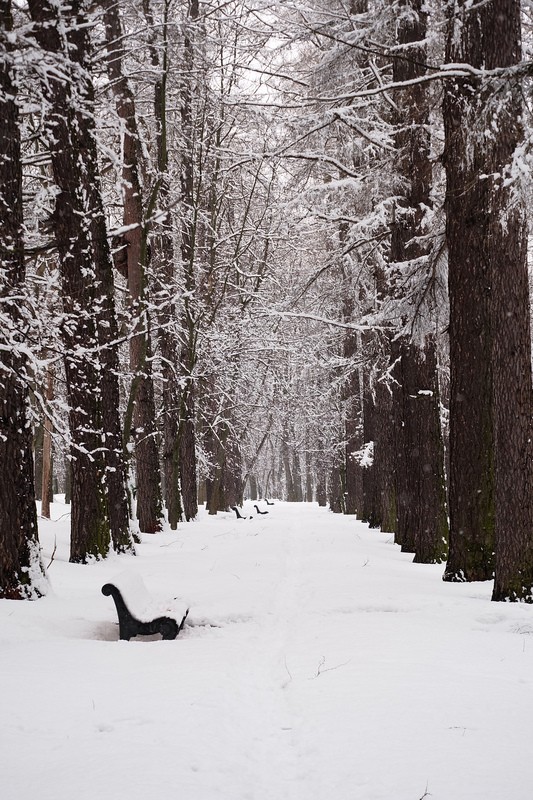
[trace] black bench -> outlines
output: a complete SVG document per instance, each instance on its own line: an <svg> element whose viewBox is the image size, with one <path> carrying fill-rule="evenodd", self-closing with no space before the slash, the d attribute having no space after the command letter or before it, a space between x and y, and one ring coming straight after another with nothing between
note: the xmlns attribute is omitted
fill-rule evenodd
<svg viewBox="0 0 533 800"><path fill-rule="evenodd" d="M103 585L101 591L106 596L112 596L116 607L119 623L119 639L128 640L137 635L149 635L160 634L164 640L174 640L182 630L189 611L188 605L177 597L168 602L162 602L153 598L148 592L140 575L132 572L123 572L115 577L112 581Z"/></svg>

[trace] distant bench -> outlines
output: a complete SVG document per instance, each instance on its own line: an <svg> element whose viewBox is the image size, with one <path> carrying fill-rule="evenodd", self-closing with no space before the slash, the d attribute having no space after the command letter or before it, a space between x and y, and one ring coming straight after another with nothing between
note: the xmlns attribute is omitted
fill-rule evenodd
<svg viewBox="0 0 533 800"><path fill-rule="evenodd" d="M177 597L166 603L158 600L150 595L140 575L133 572L122 572L111 581L102 586L102 593L106 596L112 596L116 607L119 623L119 639L124 640L130 640L133 636L160 634L164 640L174 640L182 630L189 611L188 605Z"/></svg>

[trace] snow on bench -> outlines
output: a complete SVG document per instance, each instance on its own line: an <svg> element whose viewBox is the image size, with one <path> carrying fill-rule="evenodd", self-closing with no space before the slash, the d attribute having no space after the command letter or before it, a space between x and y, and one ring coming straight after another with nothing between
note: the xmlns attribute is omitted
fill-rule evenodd
<svg viewBox="0 0 533 800"><path fill-rule="evenodd" d="M161 634L162 638L168 640L175 639L183 627L189 611L187 604L179 598L174 598L169 601L163 601L150 595L140 575L130 571L125 571L115 576L113 580L103 585L101 591L106 596L112 596L116 607L119 623L119 636L121 640L128 640L137 635L146 635Z"/></svg>

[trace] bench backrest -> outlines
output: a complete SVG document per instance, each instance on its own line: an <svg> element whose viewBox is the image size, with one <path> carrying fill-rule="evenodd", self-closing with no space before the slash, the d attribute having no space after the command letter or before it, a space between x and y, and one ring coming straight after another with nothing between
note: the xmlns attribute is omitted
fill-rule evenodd
<svg viewBox="0 0 533 800"><path fill-rule="evenodd" d="M141 620L146 616L153 601L139 573L128 571L124 571L114 576L114 577L109 583L113 584L119 590L128 609L134 617Z"/></svg>

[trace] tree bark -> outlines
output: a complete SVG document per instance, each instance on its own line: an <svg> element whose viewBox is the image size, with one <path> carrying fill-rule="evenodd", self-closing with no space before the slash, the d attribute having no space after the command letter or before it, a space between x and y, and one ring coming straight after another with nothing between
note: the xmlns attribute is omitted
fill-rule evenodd
<svg viewBox="0 0 533 800"><path fill-rule="evenodd" d="M483 105L479 79L455 79L445 87L444 106L446 186L446 235L448 247L450 314L450 425L449 440L450 462L449 489L450 545L444 579L450 581L474 581L490 579L493 575L495 542L494 477L493 387L491 302L492 276L490 251L495 244L489 237L490 189L488 180L480 178L482 173L489 170L489 144L476 131ZM481 9L468 10L461 0L451 7L446 61L468 63L481 69L485 61Z"/></svg>
<svg viewBox="0 0 533 800"><path fill-rule="evenodd" d="M400 358L402 433L401 442L404 448L400 468L407 479L397 481L398 489L398 536L404 552L413 552L415 563L440 563L446 559L448 532L443 464L444 458L439 413L439 397L435 342L429 338L424 352L416 344L403 342Z"/></svg>
<svg viewBox="0 0 533 800"><path fill-rule="evenodd" d="M89 557L104 557L109 550L110 534L105 491L105 463L101 445L103 436L99 343L93 310L97 300L96 288L97 280L92 242L90 207L86 193L85 152L94 145L86 138L87 132L78 127L77 110L79 99L75 97L76 84L81 78L71 65L69 46L63 35L64 29L77 30L82 14L79 0L73 0L67 13L46 0L29 0L30 13L35 24L35 35L47 58L53 63L59 59L68 76L49 74L43 84L43 92L51 111L48 117L49 144L54 178L58 191L55 201L54 224L60 264L64 318L61 331L64 346L72 464L71 561L85 563ZM73 73L77 75L77 81L72 79Z"/></svg>
<svg viewBox="0 0 533 800"><path fill-rule="evenodd" d="M313 501L313 487L312 464L312 460L310 452L306 448L305 455L305 489L304 500L309 503Z"/></svg>
<svg viewBox="0 0 533 800"><path fill-rule="evenodd" d="M226 446L228 437L228 429L227 424L223 423L218 426L216 430L211 430L208 440L210 447L208 452L212 462L213 470L212 476L208 479L207 506L210 515L216 515L218 511L226 511L229 507L225 495Z"/></svg>
<svg viewBox="0 0 533 800"><path fill-rule="evenodd" d="M346 375L343 382L341 396L344 415L344 474L345 494L344 513L354 515L362 512L362 471L355 454L362 448L362 404L360 386L360 367L356 360L360 350L360 334L355 330L345 329L343 340L343 356ZM352 266L351 261L343 257L341 268L342 290L342 318L344 323L353 323L355 316L355 289L351 274ZM343 223L340 228L339 237L341 247L345 249L348 239L347 223Z"/></svg>
<svg viewBox="0 0 533 800"><path fill-rule="evenodd" d="M363 504L361 514L361 520L374 528L379 526L378 518L379 514L378 510L379 504L378 497L379 485L374 460L362 465ZM364 369L363 374L364 378L363 399L363 434L364 446L375 448L376 440L376 423L377 417L372 389L370 385L370 377L368 369Z"/></svg>
<svg viewBox="0 0 533 800"><path fill-rule="evenodd" d="M281 457L283 465L283 469L285 478L285 497L288 502L296 502L296 489L290 455L291 455L288 442L290 434L288 428L285 427L283 435L283 440L281 446Z"/></svg>
<svg viewBox="0 0 533 800"><path fill-rule="evenodd" d="M183 46L185 75L182 93L181 112L182 133L184 144L180 178L182 211L181 248L185 288L182 321L182 342L180 362L183 379L183 387L181 392L177 450L179 461L183 509L187 521L196 517L198 511L197 496L197 471L195 441L195 385L193 376L196 360L197 321L195 316L194 299L196 284L194 267L196 247L196 200L194 194L194 171L193 96L195 52L193 35L199 19L199 0L190 0Z"/></svg>
<svg viewBox="0 0 533 800"><path fill-rule="evenodd" d="M241 506L243 501L242 458L238 445L235 441L228 423L224 422L218 427L215 438L216 444L210 454L215 462L215 469L213 477L208 480L209 489L207 507L210 514L215 514L219 511L226 511L236 505Z"/></svg>
<svg viewBox="0 0 533 800"><path fill-rule="evenodd" d="M43 448L42 459L43 463L42 470L42 483L41 494L42 498L41 509L41 516L50 520L51 485L52 481L52 423L48 414L44 417L43 430ZM54 377L52 367L48 366L46 376L45 399L47 406L53 398L54 384Z"/></svg>
<svg viewBox="0 0 533 800"><path fill-rule="evenodd" d="M455 557L444 578L478 580L490 578L495 567L494 600L533 600L532 398L531 377L531 350L527 261L527 233L523 203L512 177L512 159L522 138L521 88L510 72L497 78L481 75L450 81L446 88L445 101L447 234L449 251L451 392L450 413L450 454L451 468L450 509ZM521 58L520 3L515 0L497 0L477 7L460 0L451 12L447 53L447 61L468 63L479 70L496 70L517 64Z"/></svg>
<svg viewBox="0 0 533 800"><path fill-rule="evenodd" d="M325 469L319 469L317 476L316 483L316 500L320 508L321 507L325 507L327 504L327 483Z"/></svg>
<svg viewBox="0 0 533 800"><path fill-rule="evenodd" d="M302 474L300 457L297 449L295 448L293 452L293 465L292 470L294 489L294 498L295 502L303 502Z"/></svg>
<svg viewBox="0 0 533 800"><path fill-rule="evenodd" d="M158 206L166 212L163 218L154 223L151 240L151 270L154 286L154 300L157 310L157 335L160 349L162 382L161 397L162 437L163 448L162 452L164 483L164 497L171 529L176 529L183 516L181 493L178 445L180 395L178 383L180 346L176 332L176 309L174 299L176 280L174 263L175 259L173 232L173 217L170 206L170 178L168 170L167 92L168 78L168 24L169 2L165 0L163 7L163 20L162 41L158 47L152 40L150 47L151 64L158 74L154 89L154 110L156 129ZM149 0L143 0L144 12L148 24L154 29L154 20Z"/></svg>
<svg viewBox="0 0 533 800"><path fill-rule="evenodd" d="M361 515L362 511L363 479L361 466L355 454L359 452L364 444L362 434L362 406L360 386L360 380L361 376L359 367L352 362L349 367L350 372L346 380L345 417L345 490L346 494L345 513L351 515ZM346 336L345 341L344 352L345 358L353 359L358 350L356 345L352 347L354 336Z"/></svg>
<svg viewBox="0 0 533 800"><path fill-rule="evenodd" d="M20 349L22 321L20 313L21 295L25 279L23 240L22 173L19 120L13 71L15 50L10 34L13 27L10 0L0 0L0 145L0 212L2 219L0 230L0 247L2 266L0 277L0 297L3 321L0 329L0 386L0 598L13 599L35 598L44 593L46 585L39 552L32 451L32 435L29 420L26 360Z"/></svg>
<svg viewBox="0 0 533 800"><path fill-rule="evenodd" d="M442 438L440 428L440 408L437 376L436 343L433 333L425 331L419 336L420 344L404 335L392 345L392 363L396 363L394 375L399 386L394 391L396 410L394 415L397 494L397 540L405 551L415 553L415 561L426 563L443 561L446 557L448 537ZM429 108L428 86L420 82L402 91L401 112L397 121L396 145L398 152L396 168L399 179L397 206L392 230L390 259L394 266L414 259L420 262L421 280L428 280L425 276L430 248L421 238L424 234L424 217L431 204L432 168L430 159ZM393 60L393 81L398 83L423 77L426 72L427 15L423 0L401 0L397 25L397 41L401 55ZM415 319L421 310L414 308L413 327L429 323ZM404 291L402 284L396 289L400 296Z"/></svg>
<svg viewBox="0 0 533 800"><path fill-rule="evenodd" d="M101 408L106 476L106 499L113 547L118 552L135 552L130 529L129 508L126 481L126 472L120 415L118 332L114 294L113 264L109 244L98 170L96 143L96 128L94 120L94 88L90 72L91 45L86 24L86 12L82 6L80 20L81 24L68 33L72 61L79 66L83 77L79 84L80 106L77 110L76 121L82 139L85 143L83 170L79 171L83 191L86 193L96 279L94 308L97 334L100 347L101 377L100 381L101 397Z"/></svg>
<svg viewBox="0 0 533 800"><path fill-rule="evenodd" d="M34 478L35 492L35 497L37 501L42 500L42 479L43 457L44 424L37 424L34 430L33 443Z"/></svg>
<svg viewBox="0 0 533 800"><path fill-rule="evenodd" d="M242 454L239 444L236 440L234 431L231 431L227 449L226 459L225 482L225 487L226 501L229 508L235 505L242 506L244 485L243 482L243 473Z"/></svg>
<svg viewBox="0 0 533 800"><path fill-rule="evenodd" d="M344 499L344 486L342 474L342 470L340 464L334 464L330 472L328 482L328 495L330 510L334 513L344 513L345 509Z"/></svg>
<svg viewBox="0 0 533 800"><path fill-rule="evenodd" d="M396 471L398 467L394 454L395 450L394 419L394 407L398 400L395 392L382 381L376 381L375 396L374 421L375 429L374 462L373 467L374 473L376 506L375 510L374 527L380 527L383 531L397 532L397 488Z"/></svg>
<svg viewBox="0 0 533 800"><path fill-rule="evenodd" d="M523 138L522 120L524 111L521 85L509 76L488 100L486 110L493 131L497 124L498 133L488 143L487 173L489 187L486 243L491 273L491 313L492 329L494 465L495 489L494 493L496 554L493 601L533 601L533 406L531 357L530 303L527 258L528 232L524 205L519 187L501 179L506 172L510 176L513 157ZM498 0L481 9L482 35L485 67L489 70L514 65L521 61L521 16L519 0Z"/></svg>
<svg viewBox="0 0 533 800"><path fill-rule="evenodd" d="M130 341L130 364L133 376L130 401L135 447L136 471L136 508L140 531L153 534L161 529L162 509L158 451L155 436L155 405L151 361L150 329L146 301L147 230L143 215L143 204L139 173L139 140L136 120L134 95L123 72L123 37L118 4L113 0L101 0L104 10L108 71L113 89L118 114L124 123L122 181L124 202L123 221L127 230L124 235L128 287L134 321L133 334ZM129 440L130 429L129 416L125 438Z"/></svg>
<svg viewBox="0 0 533 800"><path fill-rule="evenodd" d="M70 505L71 503L71 474L72 472L70 459L66 458L65 461L65 488L65 504Z"/></svg>

